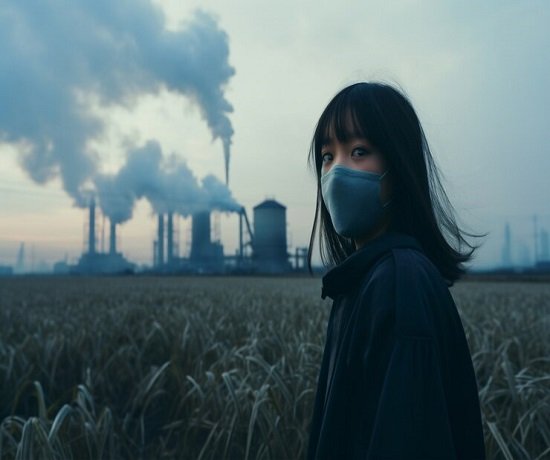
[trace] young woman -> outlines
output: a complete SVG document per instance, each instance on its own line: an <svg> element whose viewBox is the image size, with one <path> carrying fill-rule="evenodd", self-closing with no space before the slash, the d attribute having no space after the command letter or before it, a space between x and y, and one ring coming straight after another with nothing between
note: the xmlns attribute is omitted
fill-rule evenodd
<svg viewBox="0 0 550 460"><path fill-rule="evenodd" d="M476 460L485 458L483 434L476 378L462 324L448 288L464 271L463 263L469 260L476 247L466 241L453 216L452 208L442 187L419 120L411 104L403 94L389 85L378 83L358 83L345 88L332 99L319 119L312 142L310 158L318 177L317 207L309 248L309 264L316 234L320 232L320 248L323 262L334 267L323 277L322 297L333 298L310 430L308 459L421 460Z"/></svg>

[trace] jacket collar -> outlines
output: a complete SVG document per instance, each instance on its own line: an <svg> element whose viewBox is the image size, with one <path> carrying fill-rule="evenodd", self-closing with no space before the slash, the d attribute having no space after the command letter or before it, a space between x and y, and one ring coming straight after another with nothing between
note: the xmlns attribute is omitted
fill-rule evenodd
<svg viewBox="0 0 550 460"><path fill-rule="evenodd" d="M323 276L322 296L323 300L327 295L334 300L337 296L348 292L361 282L365 275L374 263L383 255L394 248L411 248L422 251L421 247L415 238L407 234L393 231L389 231L381 235L369 242L363 247L350 255L339 265L333 268Z"/></svg>

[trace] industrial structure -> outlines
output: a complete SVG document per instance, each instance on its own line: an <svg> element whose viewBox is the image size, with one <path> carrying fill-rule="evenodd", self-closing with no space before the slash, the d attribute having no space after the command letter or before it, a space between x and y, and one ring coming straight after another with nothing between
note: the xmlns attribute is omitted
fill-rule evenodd
<svg viewBox="0 0 550 460"><path fill-rule="evenodd" d="M267 199L253 208L253 221L251 226L245 207L241 207L237 212L238 218L238 248L235 254L230 255L224 254L224 248L219 236L215 215L211 210L196 211L191 217L191 229L187 243L189 250L186 258L180 255L178 215L170 212L158 214L153 249L153 264L147 271L159 273L229 274L233 273L268 274L288 273L294 271L302 271L306 269L307 248L296 248L293 254L289 253L287 239L286 207L272 199ZM110 222L110 230L108 251L97 251L96 212L95 200L91 199L88 208L88 221L86 226L85 249L77 264L72 266L62 263L56 264L58 273L103 274L132 273L136 271L136 265L125 259L121 252L117 251L116 222Z"/></svg>
<svg viewBox="0 0 550 460"><path fill-rule="evenodd" d="M289 247L287 235L287 224L286 207L273 199L267 199L253 207L252 220L244 207L234 207L238 228L238 244L234 254L226 254L220 237L219 222L220 213L214 208L197 211L189 216L190 222L188 231L180 231L181 215L174 212L161 213L156 215L156 226L152 243L153 254L151 266L138 266L125 258L119 248L116 222L109 221L109 235L104 239L105 215L98 212L95 200L91 199L87 208L83 251L77 263L68 264L67 256L53 265L53 272L59 274L123 274L141 272L164 274L184 273L189 274L280 274L306 272L308 268L308 247ZM547 276L550 272L550 232L541 226L534 215L532 236L534 243L530 248L513 230L507 221L503 228L500 264L488 269L474 269L469 272L474 275L524 275ZM34 262L27 268L25 263L26 247L22 241L17 253L14 266L0 265L0 276L5 276L37 272ZM96 225L103 216L103 225Z"/></svg>
<svg viewBox="0 0 550 460"><path fill-rule="evenodd" d="M223 247L219 241L213 241L211 237L211 213L207 211L202 211L192 214L191 247L189 257L185 258L179 255L178 231L175 224L173 213L158 214L157 237L153 244L153 271L164 273L179 272L215 273L224 272L224 260Z"/></svg>
<svg viewBox="0 0 550 460"><path fill-rule="evenodd" d="M298 268L305 271L307 250L303 248L296 248L296 253L292 255L288 253L286 230L286 207L274 200L267 200L254 207L253 227L243 206L238 211L238 223L239 245L235 255L224 254L224 247L212 227L213 213L208 210L195 212L191 217L191 227L188 258L180 256L174 214L158 214L157 235L153 245L153 271L161 273L197 273L201 274L216 273L286 273ZM290 260L295 261L294 269Z"/></svg>
<svg viewBox="0 0 550 460"><path fill-rule="evenodd" d="M269 273L286 272L291 270L287 248L286 215L286 207L274 200L266 200L254 207L254 235L252 247L253 247L253 260L255 265L259 271Z"/></svg>
<svg viewBox="0 0 550 460"><path fill-rule="evenodd" d="M96 208L95 201L92 197L89 206L87 249L81 256L76 266L68 267L59 266L58 271L66 271L70 273L89 274L107 274L132 273L135 269L135 265L126 260L121 253L117 251L116 223L110 221L110 227L109 252L101 252L97 251L96 230Z"/></svg>

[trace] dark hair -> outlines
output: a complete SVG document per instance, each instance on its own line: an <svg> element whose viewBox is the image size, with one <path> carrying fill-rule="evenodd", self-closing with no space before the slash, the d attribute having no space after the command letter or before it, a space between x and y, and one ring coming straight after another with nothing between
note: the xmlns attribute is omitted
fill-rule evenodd
<svg viewBox="0 0 550 460"><path fill-rule="evenodd" d="M331 131L340 142L344 142L353 134L366 138L383 156L387 163L391 180L392 202L390 209L390 230L410 234L418 241L425 253L447 281L451 284L465 272L464 263L471 259L473 252L478 247L467 242L463 235L478 237L483 235L476 235L462 231L455 220L453 208L441 183L440 174L432 156L421 124L409 100L398 90L387 84L376 82L355 83L343 89L333 98L323 112L317 124L311 144L309 159L310 165L315 168L317 177L317 204L308 252L308 265L311 273L311 259L316 232L319 227L321 259L327 265L337 265L356 250L353 241L337 234L321 195L320 181L322 164L321 151L324 141ZM348 124L350 120L353 125L351 134ZM461 252L463 246L469 249Z"/></svg>

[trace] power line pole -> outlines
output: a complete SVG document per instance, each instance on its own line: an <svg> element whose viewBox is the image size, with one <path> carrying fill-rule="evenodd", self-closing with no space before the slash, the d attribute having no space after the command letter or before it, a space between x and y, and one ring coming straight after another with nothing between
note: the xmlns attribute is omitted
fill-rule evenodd
<svg viewBox="0 0 550 460"><path fill-rule="evenodd" d="M534 227L534 265L536 265L538 261L538 235L537 220L537 216L536 213L533 217Z"/></svg>

